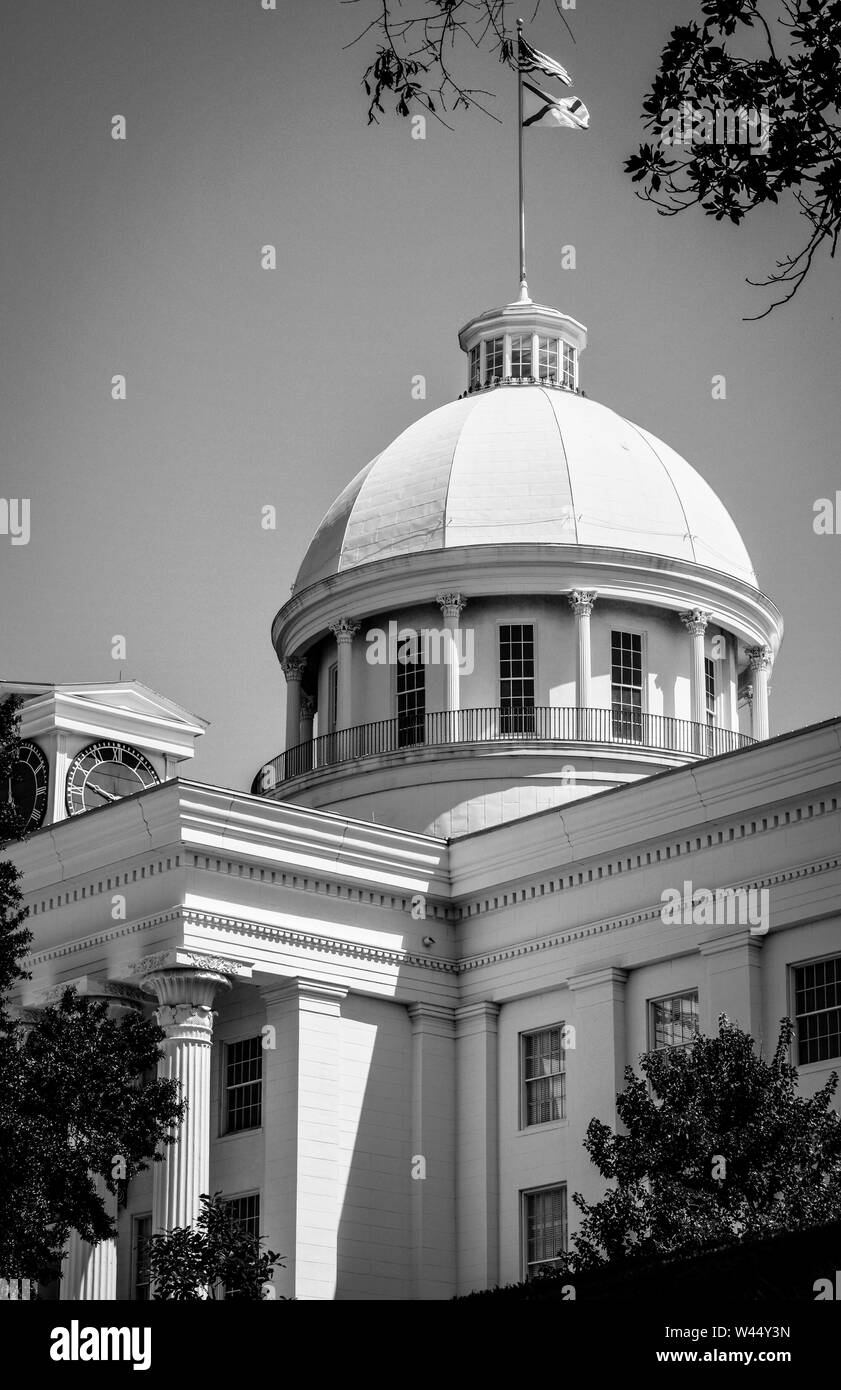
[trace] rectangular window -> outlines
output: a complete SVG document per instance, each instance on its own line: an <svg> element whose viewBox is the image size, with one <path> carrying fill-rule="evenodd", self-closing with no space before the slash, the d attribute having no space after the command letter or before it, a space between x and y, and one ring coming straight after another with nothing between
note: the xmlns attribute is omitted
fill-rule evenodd
<svg viewBox="0 0 841 1390"><path fill-rule="evenodd" d="M798 1064L821 1062L841 1057L841 955L794 968L794 977Z"/></svg>
<svg viewBox="0 0 841 1390"><path fill-rule="evenodd" d="M245 1232L255 1238L259 1238L260 1232L260 1201L259 1192L229 1199L225 1203L226 1212ZM225 1286L224 1296L226 1300L235 1300L242 1297L241 1290L235 1286Z"/></svg>
<svg viewBox="0 0 841 1390"><path fill-rule="evenodd" d="M642 737L642 638L640 634L615 631L611 632L612 700L612 732L615 739L640 741Z"/></svg>
<svg viewBox="0 0 841 1390"><path fill-rule="evenodd" d="M425 743L425 667L422 660L418 658L404 663L401 659L401 648L398 646L397 680L397 721L398 747L408 747Z"/></svg>
<svg viewBox="0 0 841 1390"><path fill-rule="evenodd" d="M652 1050L691 1045L699 1031L699 1008L697 990L680 994L651 1002L650 1036L649 1045Z"/></svg>
<svg viewBox="0 0 841 1390"><path fill-rule="evenodd" d="M471 390L475 389L480 385L481 379L481 345L479 343L470 349L469 358L469 386Z"/></svg>
<svg viewBox="0 0 841 1390"><path fill-rule="evenodd" d="M485 385L491 384L496 380L501 379L503 374L503 359L504 341L501 337L485 341Z"/></svg>
<svg viewBox="0 0 841 1390"><path fill-rule="evenodd" d="M328 670L328 733L336 730L338 710L338 663L334 662L330 666Z"/></svg>
<svg viewBox="0 0 841 1390"><path fill-rule="evenodd" d="M713 660L706 657L704 662L705 670L705 695L707 723L715 726L716 718L716 698L715 675L715 664Z"/></svg>
<svg viewBox="0 0 841 1390"><path fill-rule="evenodd" d="M539 374L541 379L547 378L550 382L557 383L558 379L558 339L546 337L538 337Z"/></svg>
<svg viewBox="0 0 841 1390"><path fill-rule="evenodd" d="M231 1133L261 1127L262 1083L262 1037L258 1036L228 1044L225 1049L225 1133Z"/></svg>
<svg viewBox="0 0 841 1390"><path fill-rule="evenodd" d="M524 1269L525 1277L530 1278L541 1269L557 1266L559 1254L567 1248L567 1205L565 1184L529 1192L523 1193L523 1223Z"/></svg>
<svg viewBox="0 0 841 1390"><path fill-rule="evenodd" d="M562 1041L564 1024L561 1024L521 1035L522 1127L544 1124L565 1118L565 1055Z"/></svg>
<svg viewBox="0 0 841 1390"><path fill-rule="evenodd" d="M573 390L576 388L577 366L577 352L575 348L564 341L563 346L563 386Z"/></svg>
<svg viewBox="0 0 841 1390"><path fill-rule="evenodd" d="M530 378L532 374L532 335L513 335L511 341L511 375L514 380Z"/></svg>
<svg viewBox="0 0 841 1390"><path fill-rule="evenodd" d="M530 624L509 624L501 626L499 631L500 653L500 731L503 736L533 735L535 727L534 702L535 694L534 627Z"/></svg>
<svg viewBox="0 0 841 1390"><path fill-rule="evenodd" d="M138 1301L150 1301L150 1278L148 1262L149 1243L152 1232L152 1214L134 1217L132 1235L133 1300Z"/></svg>

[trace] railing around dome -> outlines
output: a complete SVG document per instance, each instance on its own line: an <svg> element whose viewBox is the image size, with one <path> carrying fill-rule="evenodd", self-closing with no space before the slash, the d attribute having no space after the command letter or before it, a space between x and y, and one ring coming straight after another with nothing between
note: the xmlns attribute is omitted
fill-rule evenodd
<svg viewBox="0 0 841 1390"><path fill-rule="evenodd" d="M492 707L435 712L414 721L392 718L329 733L280 753L260 769L252 782L252 793L265 795L282 783L311 772L367 758L424 747L482 743L590 743L711 757L754 744L752 737L711 725L624 709L516 706Z"/></svg>

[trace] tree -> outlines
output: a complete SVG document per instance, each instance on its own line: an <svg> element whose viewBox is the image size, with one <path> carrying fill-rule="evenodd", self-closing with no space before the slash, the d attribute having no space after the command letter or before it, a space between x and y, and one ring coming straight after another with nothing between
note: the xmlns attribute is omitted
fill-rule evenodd
<svg viewBox="0 0 841 1390"><path fill-rule="evenodd" d="M153 1236L149 1243L148 1265L156 1299L194 1301L223 1297L254 1301L277 1297L271 1285L275 1265L283 1268L283 1259L274 1252L262 1250L262 1237L249 1234L232 1215L229 1206L219 1193L200 1195L201 1209L194 1225L174 1228L166 1233Z"/></svg>
<svg viewBox="0 0 841 1390"><path fill-rule="evenodd" d="M54 1276L72 1228L93 1243L114 1234L114 1223L106 1210L103 1190L117 1195L128 1180L161 1156L184 1109L174 1081L153 1078L165 1032L134 1013L119 1020L109 1017L107 1005L66 990L57 1005L42 1010L31 1024L24 1025L13 1015L8 996L13 986L30 976L21 963L32 939L22 901L19 871L9 857L0 860L0 1220L0 1276L48 1279ZM19 701L13 699L0 705L0 788L6 789L19 740ZM0 850L20 836L21 827L13 806L0 796Z"/></svg>
<svg viewBox="0 0 841 1390"><path fill-rule="evenodd" d="M707 215L739 225L750 211L790 193L810 228L803 249L778 261L776 270L753 285L782 285L787 292L755 318L790 300L802 284L819 249L826 243L833 258L841 229L841 5L838 0L768 0L782 48L779 54L760 0L702 0L703 23L675 26L661 56L660 67L643 105L644 122L655 138L627 161L626 171L643 186L640 196L655 203L661 215L672 216L698 204ZM763 120L767 129L759 150L755 142L687 139L686 120L682 122L683 150L674 140L677 113L704 118L717 111L754 115L755 128ZM761 56L745 57L737 51L747 31L762 44Z"/></svg>
<svg viewBox="0 0 841 1390"><path fill-rule="evenodd" d="M750 211L788 196L806 221L809 230L801 250L778 261L774 271L751 285L783 287L784 293L754 318L760 318L793 297L807 276L817 252L825 245L834 258L841 227L841 0L700 0L700 20L674 27L662 52L652 88L642 103L642 119L653 138L627 159L624 169L663 216L673 216L696 205L715 220L741 225ZM515 70L514 5L508 0L413 0L405 13L402 0L352 0L372 16L353 43L374 37L376 53L363 74L370 123L384 113L383 97L393 97L396 114L407 118L418 105L441 120L443 111L477 107L487 114L491 91L466 86L459 65L467 48L484 49ZM718 111L726 115L724 139L695 136ZM569 30L562 0L552 0L554 10ZM749 115L762 139L751 138L746 124ZM676 117L680 116L683 140L675 142ZM730 138L737 116L741 123L740 138ZM695 119L692 138L685 138L690 116ZM538 0L530 17L534 20L542 8Z"/></svg>
<svg viewBox="0 0 841 1390"><path fill-rule="evenodd" d="M835 1072L810 1099L797 1095L797 1070L786 1060L794 1028L788 1019L782 1020L777 1047L769 1063L757 1054L753 1038L721 1016L717 1037L699 1036L689 1048L670 1048L647 1053L640 1058L641 1078L629 1066L625 1071L626 1088L617 1098L617 1113L626 1133L614 1133L609 1126L593 1118L586 1132L585 1147L602 1176L614 1184L600 1201L590 1204L577 1193L573 1199L584 1220L562 1260L562 1277L607 1265L620 1265L630 1259L692 1253L841 1219L841 1120L831 1106L839 1081Z"/></svg>

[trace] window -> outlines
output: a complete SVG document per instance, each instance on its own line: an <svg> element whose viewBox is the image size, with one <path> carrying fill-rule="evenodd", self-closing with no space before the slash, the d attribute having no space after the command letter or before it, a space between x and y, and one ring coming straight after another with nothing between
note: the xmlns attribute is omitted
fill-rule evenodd
<svg viewBox="0 0 841 1390"><path fill-rule="evenodd" d="M225 1133L231 1133L261 1127L262 1077L262 1037L258 1036L226 1045L225 1053L226 1072L225 1095Z"/></svg>
<svg viewBox="0 0 841 1390"><path fill-rule="evenodd" d="M534 629L532 624L510 624L500 626L500 731L502 735L533 734L535 726L534 705L535 675L534 650Z"/></svg>
<svg viewBox="0 0 841 1390"><path fill-rule="evenodd" d="M713 660L706 657L704 662L705 670L705 694L707 723L715 726L716 718L716 709L715 664Z"/></svg>
<svg viewBox="0 0 841 1390"><path fill-rule="evenodd" d="M612 693L612 730L614 738L642 740L642 637L638 634L614 631L611 635Z"/></svg>
<svg viewBox="0 0 841 1390"><path fill-rule="evenodd" d="M248 1234L256 1239L260 1237L260 1200L259 1193L255 1193L230 1199L225 1202L225 1208L230 1218ZM224 1296L226 1300L235 1300L243 1297L241 1289L235 1286L225 1286Z"/></svg>
<svg viewBox="0 0 841 1390"><path fill-rule="evenodd" d="M473 390L479 386L481 382L481 345L478 344L470 349L469 358L469 389Z"/></svg>
<svg viewBox="0 0 841 1390"><path fill-rule="evenodd" d="M531 1277L543 1268L551 1268L557 1265L559 1253L566 1250L567 1238L567 1216L566 1185L559 1185L530 1192L523 1193L523 1234L525 1277Z"/></svg>
<svg viewBox="0 0 841 1390"><path fill-rule="evenodd" d="M532 376L532 340L531 335L513 335L511 341L511 375L513 379L525 379Z"/></svg>
<svg viewBox="0 0 841 1390"><path fill-rule="evenodd" d="M822 1062L841 1056L841 955L794 968L794 976L798 1063Z"/></svg>
<svg viewBox="0 0 841 1390"><path fill-rule="evenodd" d="M522 1115L523 1128L565 1118L565 1054L562 1044L563 1024L521 1035Z"/></svg>
<svg viewBox="0 0 841 1390"><path fill-rule="evenodd" d="M398 747L414 746L425 743L425 666L418 656L404 663L402 657L409 654L405 648L398 647L397 680L397 723Z"/></svg>
<svg viewBox="0 0 841 1390"><path fill-rule="evenodd" d="M338 662L333 662L328 669L328 732L334 732L337 724L338 704Z"/></svg>
<svg viewBox="0 0 841 1390"><path fill-rule="evenodd" d="M653 1001L651 1005L650 1037L648 1042L653 1050L691 1045L699 1031L699 1011L697 990Z"/></svg>
<svg viewBox="0 0 841 1390"><path fill-rule="evenodd" d="M566 387L573 390L576 388L577 364L577 353L575 348L566 342L563 342L563 377L562 384Z"/></svg>
<svg viewBox="0 0 841 1390"><path fill-rule="evenodd" d="M558 340L546 337L539 337L538 344L539 374L541 379L548 377L557 382L558 378Z"/></svg>
<svg viewBox="0 0 841 1390"><path fill-rule="evenodd" d="M487 341L485 347L485 385L491 384L494 380L502 378L503 372L503 357L504 339L496 338Z"/></svg>
<svg viewBox="0 0 841 1390"><path fill-rule="evenodd" d="M150 1278L148 1262L149 1243L152 1233L152 1214L135 1217L133 1222L132 1243L133 1299L137 1301L150 1301Z"/></svg>

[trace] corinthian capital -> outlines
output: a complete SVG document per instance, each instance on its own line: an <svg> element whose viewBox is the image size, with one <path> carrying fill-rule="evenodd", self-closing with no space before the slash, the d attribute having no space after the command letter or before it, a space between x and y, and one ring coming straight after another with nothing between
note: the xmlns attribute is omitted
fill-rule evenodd
<svg viewBox="0 0 841 1390"><path fill-rule="evenodd" d="M337 643L351 643L354 637L359 630L360 626L359 622L347 617L341 617L329 625L329 629L336 639Z"/></svg>
<svg viewBox="0 0 841 1390"><path fill-rule="evenodd" d="M467 605L467 600L458 592L443 592L436 595L436 601L441 607L443 618L459 618L460 614Z"/></svg>
<svg viewBox="0 0 841 1390"><path fill-rule="evenodd" d="M598 596L596 591L574 590L567 596L570 606L577 617L589 617Z"/></svg>
<svg viewBox="0 0 841 1390"><path fill-rule="evenodd" d="M707 626L712 617L711 613L697 608L680 613L681 621L692 636L703 636Z"/></svg>
<svg viewBox="0 0 841 1390"><path fill-rule="evenodd" d="M770 647L763 645L748 648L747 653L752 671L769 670L771 666L771 652Z"/></svg>
<svg viewBox="0 0 841 1390"><path fill-rule="evenodd" d="M307 663L306 658L296 657L290 657L282 663L282 667L287 683L294 681L300 681Z"/></svg>

